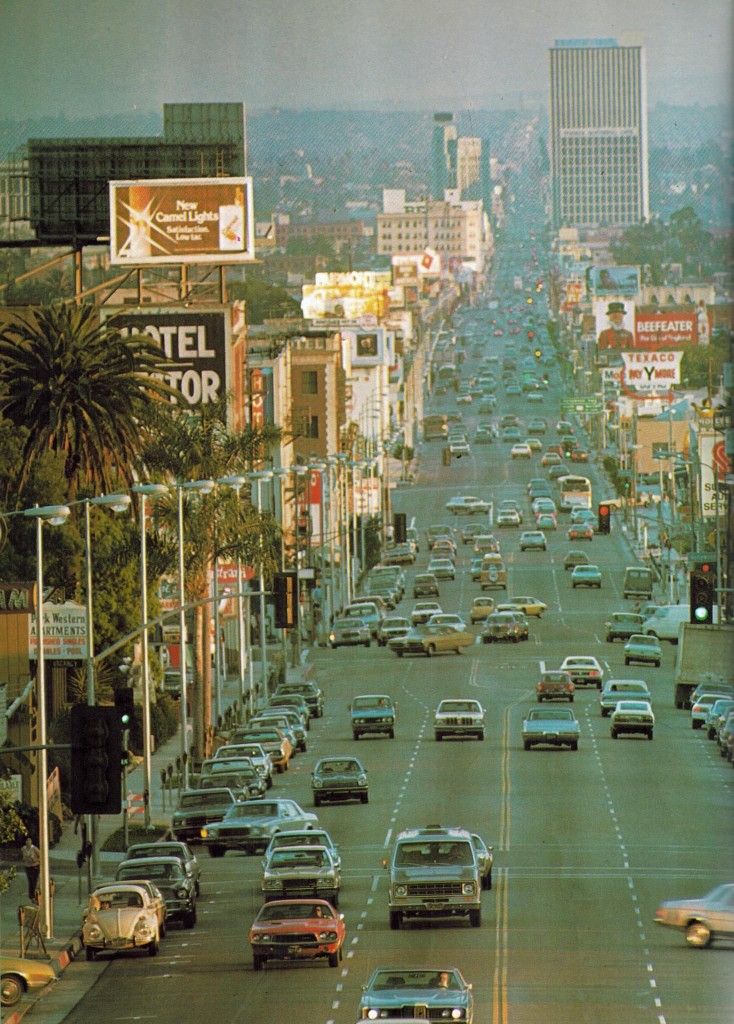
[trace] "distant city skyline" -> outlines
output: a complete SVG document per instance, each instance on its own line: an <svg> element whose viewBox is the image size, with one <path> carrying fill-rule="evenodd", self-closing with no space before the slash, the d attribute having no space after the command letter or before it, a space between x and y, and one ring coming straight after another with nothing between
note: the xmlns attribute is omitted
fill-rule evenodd
<svg viewBox="0 0 734 1024"><path fill-rule="evenodd" d="M510 5L498 0L468 0L453 5L443 0L372 0L357 6L342 0L215 0L205 7L190 0L33 0L2 0L0 47L0 119L107 115L156 110L165 102L242 100L251 111L274 107L322 109L461 109L548 102L548 52L557 39L640 36L647 53L650 104L730 104L733 84L731 45L734 18L729 0L595 0L574 6L565 0L518 0Z"/></svg>

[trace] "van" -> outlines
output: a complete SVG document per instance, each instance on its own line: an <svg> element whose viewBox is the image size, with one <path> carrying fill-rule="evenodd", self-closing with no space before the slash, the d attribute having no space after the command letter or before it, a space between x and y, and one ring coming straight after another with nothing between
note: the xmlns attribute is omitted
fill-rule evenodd
<svg viewBox="0 0 734 1024"><path fill-rule="evenodd" d="M673 644L677 644L679 628L681 624L689 621L690 615L690 608L688 604L659 606L651 616L644 621L641 632L649 636L655 636L660 639L667 640Z"/></svg>
<svg viewBox="0 0 734 1024"><path fill-rule="evenodd" d="M504 563L500 555L496 553L490 553L483 556L480 578L481 589L483 590L494 588L507 590L507 571Z"/></svg>
<svg viewBox="0 0 734 1024"><path fill-rule="evenodd" d="M623 597L650 600L652 596L653 578L652 571L650 568L638 566L627 566L625 572L623 586Z"/></svg>

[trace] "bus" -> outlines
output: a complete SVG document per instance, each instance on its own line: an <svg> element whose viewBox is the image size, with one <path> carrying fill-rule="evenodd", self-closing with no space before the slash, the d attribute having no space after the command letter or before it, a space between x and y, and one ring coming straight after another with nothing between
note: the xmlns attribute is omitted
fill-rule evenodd
<svg viewBox="0 0 734 1024"><path fill-rule="evenodd" d="M573 475L567 475L559 478L557 482L559 490L559 507L561 511L570 511L574 508L592 509L592 488L590 480L586 477Z"/></svg>

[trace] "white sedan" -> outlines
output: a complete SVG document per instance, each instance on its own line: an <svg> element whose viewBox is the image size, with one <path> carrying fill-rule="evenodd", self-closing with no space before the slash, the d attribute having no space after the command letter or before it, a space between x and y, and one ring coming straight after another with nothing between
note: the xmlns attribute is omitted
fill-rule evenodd
<svg viewBox="0 0 734 1024"><path fill-rule="evenodd" d="M510 454L512 459L521 458L532 458L532 451L530 447L527 443L519 443L512 446Z"/></svg>
<svg viewBox="0 0 734 1024"><path fill-rule="evenodd" d="M449 446L450 454L456 457L460 457L463 455L471 455L471 450L469 445L466 441L456 442L452 442Z"/></svg>
<svg viewBox="0 0 734 1024"><path fill-rule="evenodd" d="M489 506L488 502L475 496L459 495L449 499L445 506L447 510L456 515L461 514L480 514L488 512Z"/></svg>
<svg viewBox="0 0 734 1024"><path fill-rule="evenodd" d="M467 626L461 615L454 613L435 613L428 620L428 625L437 625L448 626L460 632L466 631Z"/></svg>

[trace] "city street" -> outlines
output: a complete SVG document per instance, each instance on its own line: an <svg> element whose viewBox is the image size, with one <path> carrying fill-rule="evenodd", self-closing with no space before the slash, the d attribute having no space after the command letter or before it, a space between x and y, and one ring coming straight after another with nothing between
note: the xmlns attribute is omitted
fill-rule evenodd
<svg viewBox="0 0 734 1024"><path fill-rule="evenodd" d="M615 523L610 537L596 537L588 549L605 576L601 591L572 590L561 560L568 546L563 518L549 538L549 552L518 552L516 529L498 530L509 571L508 592L539 596L550 608L541 620L531 619L530 641L519 645L476 645L463 655L399 660L385 648L316 650L312 656L327 699L325 716L312 725L308 752L299 756L273 789L312 808L308 771L325 754L357 753L369 770L370 803L321 807L318 818L339 844L343 863L342 911L348 928L343 964L271 964L255 976L245 935L260 901L260 858L231 853L217 862L200 853L205 873L197 927L192 933L171 929L157 960L123 955L101 971L95 985L67 1019L70 1024L99 1020L146 1020L174 1024L182 1020L348 1022L355 1020L362 985L376 965L457 966L474 985L476 1021L519 1024L618 1023L723 1024L731 1020L730 951L722 944L704 953L688 949L681 934L654 926L654 909L662 899L698 895L731 876L731 768L672 704L673 647L665 644L662 668L624 667L621 644L605 644L602 625L608 612L626 607L621 595L622 574L631 554ZM459 825L478 831L495 850L494 888L483 894L483 924L474 930L466 922L420 923L389 931L384 860L399 829L431 823ZM523 749L519 733L524 711L534 703L534 686L540 666L557 667L567 654L592 654L601 661L607 677L645 678L651 688L657 721L653 743L636 736L613 742L593 688L578 688L574 708L582 729L579 749ZM423 446L420 474L414 487L393 491L394 509L415 517L420 530L447 519L445 500L463 491L496 500L515 496L525 508L524 486L536 462L510 463L501 444L472 449L473 455L444 468L437 443ZM479 698L487 711L486 741L433 740L432 714L441 697ZM347 705L356 694L386 691L398 702L397 738L351 739ZM441 583L442 608L466 613L479 588L467 574L470 546L460 544L456 581ZM549 392L542 413L553 419L556 399ZM91 970L89 964L75 963L64 980ZM400 612L409 612L411 570ZM428 560L424 543L416 569Z"/></svg>

